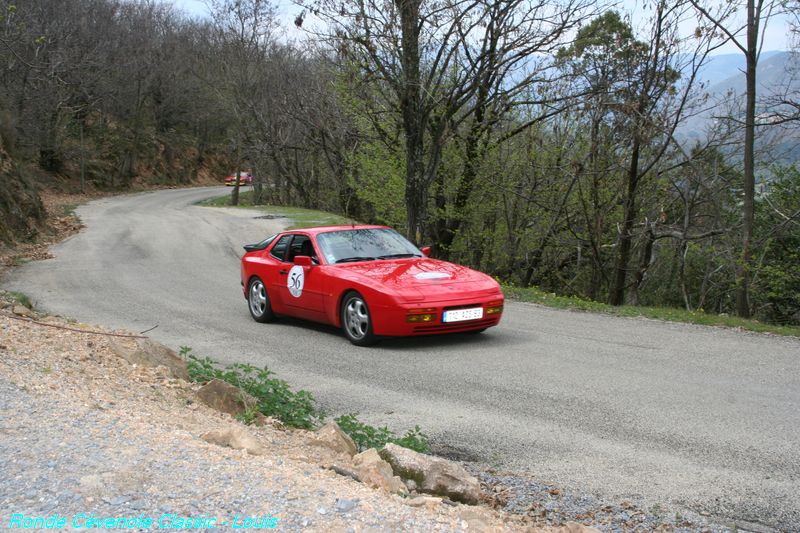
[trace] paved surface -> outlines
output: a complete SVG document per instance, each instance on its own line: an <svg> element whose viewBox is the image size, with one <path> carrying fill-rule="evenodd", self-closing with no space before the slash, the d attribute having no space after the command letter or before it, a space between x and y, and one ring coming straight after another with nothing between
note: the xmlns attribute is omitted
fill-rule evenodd
<svg viewBox="0 0 800 533"><path fill-rule="evenodd" d="M195 352L228 362L244 360L269 367L296 386L312 391L332 413L359 411L365 420L403 430L418 423L446 453L500 467L531 471L537 478L616 501L627 499L650 505L685 507L727 519L746 520L788 530L800 531L800 340L721 329L553 310L521 303L509 303L502 324L484 334L385 341L376 348L356 349L332 328L291 320L265 326L251 321L240 290L238 263L242 243L257 240L277 229L281 221L254 219L256 212L199 208L192 203L225 191L211 188L165 191L98 200L77 210L87 229L54 248L55 259L29 264L9 274L2 286L27 293L45 309L84 321L139 331L158 325L149 335L171 346L191 345Z"/></svg>

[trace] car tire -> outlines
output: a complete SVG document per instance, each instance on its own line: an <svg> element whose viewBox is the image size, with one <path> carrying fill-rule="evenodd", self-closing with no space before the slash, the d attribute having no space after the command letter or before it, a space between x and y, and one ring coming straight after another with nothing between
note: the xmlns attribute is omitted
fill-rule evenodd
<svg viewBox="0 0 800 533"><path fill-rule="evenodd" d="M257 277L253 277L248 284L247 296L248 308L252 317L256 322L265 323L275 320L275 315L271 307L268 294L265 286L262 280Z"/></svg>
<svg viewBox="0 0 800 533"><path fill-rule="evenodd" d="M351 343L357 346L368 346L372 345L377 341L377 337L373 334L372 319L366 301L363 296L356 292L349 292L343 299L340 313L341 325L345 335Z"/></svg>

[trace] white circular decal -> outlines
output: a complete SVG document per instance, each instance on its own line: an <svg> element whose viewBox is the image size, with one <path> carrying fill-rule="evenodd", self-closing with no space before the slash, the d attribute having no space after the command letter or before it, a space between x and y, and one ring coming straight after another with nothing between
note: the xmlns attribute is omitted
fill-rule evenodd
<svg viewBox="0 0 800 533"><path fill-rule="evenodd" d="M415 279L426 280L441 279L445 279L450 278L450 275L444 272L423 272L415 275Z"/></svg>
<svg viewBox="0 0 800 533"><path fill-rule="evenodd" d="M291 295L297 298L301 296L304 286L304 271L303 267L299 265L296 265L291 268L288 275L287 286Z"/></svg>

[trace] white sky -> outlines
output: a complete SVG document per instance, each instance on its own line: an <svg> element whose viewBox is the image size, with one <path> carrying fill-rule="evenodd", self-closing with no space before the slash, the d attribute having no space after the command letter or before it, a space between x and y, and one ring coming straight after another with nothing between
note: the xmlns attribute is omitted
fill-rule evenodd
<svg viewBox="0 0 800 533"><path fill-rule="evenodd" d="M790 25L787 17L774 17L770 22L764 34L764 51L781 50L787 50L790 46L789 33ZM210 12L204 0L166 0L174 5L180 10L192 16L205 17ZM286 0L277 0L279 18L288 34L294 33L293 20L299 10L297 6ZM642 0L621 0L619 11L630 13L635 26L637 19L640 20L648 14L641 9ZM734 45L730 43L714 52L717 54L734 53L740 52ZM687 24L687 31L693 31L693 24Z"/></svg>

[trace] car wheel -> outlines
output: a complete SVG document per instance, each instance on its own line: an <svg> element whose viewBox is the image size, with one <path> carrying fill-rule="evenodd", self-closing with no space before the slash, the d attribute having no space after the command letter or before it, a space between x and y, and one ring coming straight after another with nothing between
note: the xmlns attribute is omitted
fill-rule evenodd
<svg viewBox="0 0 800 533"><path fill-rule="evenodd" d="M255 321L262 323L273 321L275 317L271 307L266 289L263 283L257 276L251 279L248 288L248 306L251 315Z"/></svg>
<svg viewBox="0 0 800 533"><path fill-rule="evenodd" d="M346 336L353 345L360 346L368 346L374 344L377 339L373 333L372 322L369 310L365 299L359 294L355 292L351 292L344 297L341 309L341 318L342 328Z"/></svg>

